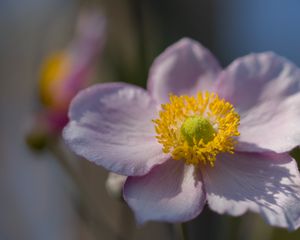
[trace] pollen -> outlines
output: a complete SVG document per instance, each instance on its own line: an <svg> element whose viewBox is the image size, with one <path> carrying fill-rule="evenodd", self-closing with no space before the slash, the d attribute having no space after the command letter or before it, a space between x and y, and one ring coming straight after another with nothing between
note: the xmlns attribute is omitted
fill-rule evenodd
<svg viewBox="0 0 300 240"><path fill-rule="evenodd" d="M238 128L240 120L238 113L234 109L233 105L223 99L220 99L217 94L208 92L199 92L196 97L183 95L181 96L170 95L170 103L162 104L158 119L153 120L157 135L156 137L159 143L162 144L164 153L169 153L174 160L184 160L186 164L209 164L213 167L216 160L217 155L223 152L234 153L234 149L236 142L235 137L239 136Z"/></svg>

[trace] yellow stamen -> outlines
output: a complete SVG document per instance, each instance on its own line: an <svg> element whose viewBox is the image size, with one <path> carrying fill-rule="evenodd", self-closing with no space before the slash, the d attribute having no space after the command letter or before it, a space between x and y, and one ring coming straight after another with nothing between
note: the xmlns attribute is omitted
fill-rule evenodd
<svg viewBox="0 0 300 240"><path fill-rule="evenodd" d="M162 104L162 109L159 114L159 119L153 120L156 129L158 142L162 144L164 153L170 153L174 160L183 160L188 164L192 164L196 165L200 163L208 163L213 167L217 154L224 152L234 153L234 149L235 141L234 137L239 135L238 128L240 118L231 104L223 99L220 99L216 93L200 92L196 97L190 96L179 96L170 95L170 102L166 104Z"/></svg>
<svg viewBox="0 0 300 240"><path fill-rule="evenodd" d="M70 67L70 63L69 56L63 52L59 52L52 55L48 58L46 60L42 67L40 83L40 93L42 102L47 106L52 106L58 104L56 100L58 92L62 85L66 75L68 72Z"/></svg>

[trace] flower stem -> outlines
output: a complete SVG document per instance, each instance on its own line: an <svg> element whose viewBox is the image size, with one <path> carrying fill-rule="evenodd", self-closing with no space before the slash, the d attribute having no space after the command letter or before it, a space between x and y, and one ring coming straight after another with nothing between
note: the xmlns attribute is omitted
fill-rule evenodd
<svg viewBox="0 0 300 240"><path fill-rule="evenodd" d="M181 230L181 239L184 240L188 240L189 238L188 239L188 234L187 223L182 223L180 224Z"/></svg>

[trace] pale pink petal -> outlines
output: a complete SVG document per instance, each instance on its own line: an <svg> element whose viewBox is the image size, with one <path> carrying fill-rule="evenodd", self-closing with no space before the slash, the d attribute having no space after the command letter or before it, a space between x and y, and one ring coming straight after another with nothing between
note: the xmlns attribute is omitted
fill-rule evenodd
<svg viewBox="0 0 300 240"><path fill-rule="evenodd" d="M152 220L172 222L180 222L187 221L196 217L201 212L206 200L199 169L194 167L193 165L185 165L183 161L177 161L170 159L170 160L161 165L157 166L150 171L147 175L138 177L129 177L126 182L124 188L124 197L126 201L133 210L135 214L137 221L141 224L147 221Z"/></svg>
<svg viewBox="0 0 300 240"><path fill-rule="evenodd" d="M102 51L106 36L106 20L103 14L96 9L89 9L81 12L77 26L77 36L73 40L70 45L68 50L69 58L70 69L69 73L64 82L63 86L63 94L65 95L69 94L70 99L74 97L77 92L85 87L90 79L92 71L94 70L95 64L98 59L101 52Z"/></svg>
<svg viewBox="0 0 300 240"><path fill-rule="evenodd" d="M160 103L168 102L170 93L177 95L188 94L193 95L200 90L212 90L214 82L221 68L216 60L209 51L197 42L188 38L184 38L167 48L161 55L156 58L150 70L148 84L148 89L153 97Z"/></svg>
<svg viewBox="0 0 300 240"><path fill-rule="evenodd" d="M69 114L70 121L63 133L63 137L72 150L79 155L106 168L111 171L124 175L143 175L149 171L152 167L165 161L169 157L162 153L161 145L156 140L154 126L151 119L156 118L156 105L145 90L128 84L120 83L113 83L109 84L99 84L80 92L71 103Z"/></svg>
<svg viewBox="0 0 300 240"><path fill-rule="evenodd" d="M218 88L217 89L219 95L232 103L235 107L241 116L240 134L239 141L242 143L237 147L241 151L266 151L285 152L292 149L300 144L300 130L299 126L300 118L300 70L292 63L287 60L272 53L264 53L260 54L252 54L236 60L220 75Z"/></svg>
<svg viewBox="0 0 300 240"><path fill-rule="evenodd" d="M206 166L201 168L209 207L220 214L227 213L234 216L238 216L244 213L248 210L260 213L265 220L270 224L274 226L284 227L293 230L300 226L300 175L295 161L287 154L236 153L233 155L227 154L221 155L217 160L214 167Z"/></svg>
<svg viewBox="0 0 300 240"><path fill-rule="evenodd" d="M95 9L90 9L81 12L76 28L76 34L74 38L70 43L64 52L64 60L61 64L62 80L58 81L57 86L53 89L57 103L60 107L63 103L68 106L74 96L82 89L88 86L90 80L95 68L95 64L98 59L101 52L102 51L106 36L106 20L102 13Z"/></svg>
<svg viewBox="0 0 300 240"><path fill-rule="evenodd" d="M273 101L265 102L253 108L246 115L242 115L241 122L239 129L241 135L239 135L237 148L241 151L260 152L268 150L280 153L290 151L295 147L300 145L300 129L299 125L300 121L300 93L298 93L286 98L285 100L279 101Z"/></svg>

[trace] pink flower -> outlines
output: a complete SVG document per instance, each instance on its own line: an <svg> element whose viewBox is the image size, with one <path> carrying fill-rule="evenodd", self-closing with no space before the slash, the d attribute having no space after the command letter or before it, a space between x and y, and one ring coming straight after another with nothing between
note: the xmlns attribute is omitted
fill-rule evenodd
<svg viewBox="0 0 300 240"><path fill-rule="evenodd" d="M80 90L88 86L92 72L93 72L95 63L103 46L105 38L105 19L99 11L95 10L83 10L79 17L74 38L65 49L51 55L45 62L42 69L40 85L40 91L41 99L44 105L44 111L40 114L38 119L50 133L60 133L64 126L67 124L68 120L67 114L69 105L72 99L78 92Z"/></svg>
<svg viewBox="0 0 300 240"><path fill-rule="evenodd" d="M300 144L300 70L291 62L270 52L257 54L251 54L236 60L223 71L210 52L198 43L189 39L183 39L170 47L157 58L151 68L147 91L138 87L123 83L110 83L96 85L80 92L71 103L69 113L70 121L64 130L64 138L73 151L115 173L128 176L123 191L125 200L133 210L139 223L151 220L174 222L187 221L196 217L202 210L206 202L213 211L238 216L249 210L259 213L270 225L295 229L300 226L300 177L296 162L287 153Z"/></svg>

